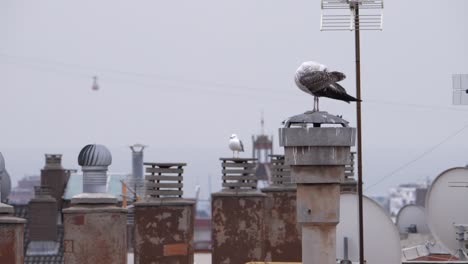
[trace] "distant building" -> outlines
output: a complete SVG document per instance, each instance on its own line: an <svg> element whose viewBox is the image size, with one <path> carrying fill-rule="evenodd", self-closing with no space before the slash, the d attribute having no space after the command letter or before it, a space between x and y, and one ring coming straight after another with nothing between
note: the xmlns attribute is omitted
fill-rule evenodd
<svg viewBox="0 0 468 264"><path fill-rule="evenodd" d="M391 216L396 216L402 207L409 204L415 204L424 207L425 203L425 195L428 188L428 184L421 184L409 183L407 184L402 184L395 188L390 188L389 201L389 209Z"/></svg>
<svg viewBox="0 0 468 264"><path fill-rule="evenodd" d="M256 175L258 180L258 188L262 188L268 186L271 182L270 168L271 164L271 159L270 157L273 153L273 136L265 135L264 130L264 120L262 115L261 122L261 134L252 136L252 157L257 159Z"/></svg>
<svg viewBox="0 0 468 264"><path fill-rule="evenodd" d="M18 185L12 189L12 190L8 198L9 203L13 205L17 205L15 204L21 205L28 204L30 200L34 197L34 186L39 186L41 181L41 180L40 176L36 175L31 175L33 176L26 176L20 180L18 181Z"/></svg>

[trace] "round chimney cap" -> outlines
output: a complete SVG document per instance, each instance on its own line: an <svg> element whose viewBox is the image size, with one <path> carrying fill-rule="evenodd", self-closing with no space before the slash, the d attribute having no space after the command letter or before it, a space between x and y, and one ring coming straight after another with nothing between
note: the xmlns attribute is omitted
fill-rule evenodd
<svg viewBox="0 0 468 264"><path fill-rule="evenodd" d="M78 158L78 164L81 166L109 166L112 162L112 157L110 152L105 146L97 144L89 144L84 147L80 152Z"/></svg>
<svg viewBox="0 0 468 264"><path fill-rule="evenodd" d="M285 127L298 126L305 126L308 124L313 124L319 126L323 124L337 125L341 125L343 127L348 127L349 122L341 118L341 116L332 115L326 112L318 111L309 111L302 114L293 116L282 122Z"/></svg>

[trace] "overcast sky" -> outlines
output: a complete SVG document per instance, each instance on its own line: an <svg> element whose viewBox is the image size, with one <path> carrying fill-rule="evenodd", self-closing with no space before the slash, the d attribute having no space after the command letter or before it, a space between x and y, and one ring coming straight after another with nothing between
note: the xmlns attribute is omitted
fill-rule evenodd
<svg viewBox="0 0 468 264"><path fill-rule="evenodd" d="M230 156L227 141L231 133L237 133L247 145L246 157L251 155L251 135L260 132L259 115L264 111L267 133L274 135L276 152L282 151L277 144L277 131L284 119L312 108L313 98L299 90L294 84L293 73L304 60L315 60L327 65L330 69L344 72L349 77L342 83L350 94L355 94L354 63L354 35L350 32L320 32L320 0L268 1L237 0L233 1L206 0L142 1L91 0L71 1L46 0L38 1L4 0L0 3L0 96L1 122L0 151L4 154L9 172L16 181L25 174L38 174L44 163L43 153L64 153L64 166L78 169L76 158L81 148L90 142L107 145L115 158L110 171L129 172L131 165L129 145L137 142L150 145L145 154L145 161L188 162L185 191L192 194L195 183L202 184L202 192L208 192L208 175L212 176L212 191L220 189L220 156ZM388 188L402 182L419 181L437 176L444 169L467 164L468 129L462 130L468 123L468 107L451 106L451 73L468 73L468 0L433 1L413 0L385 1L384 31L362 31L363 150L365 184L369 186L402 166L406 166L376 186L367 190L367 194L386 194ZM320 108L334 114L341 114L355 126L355 105L322 98ZM100 91L91 91L93 75L99 76Z"/></svg>

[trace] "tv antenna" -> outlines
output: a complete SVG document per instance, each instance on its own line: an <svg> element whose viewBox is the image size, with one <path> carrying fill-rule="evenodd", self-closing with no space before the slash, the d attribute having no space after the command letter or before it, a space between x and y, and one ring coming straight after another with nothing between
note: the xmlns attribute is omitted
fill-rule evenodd
<svg viewBox="0 0 468 264"><path fill-rule="evenodd" d="M468 74L453 74L452 77L453 96L452 100L452 104L455 105L468 105Z"/></svg>
<svg viewBox="0 0 468 264"><path fill-rule="evenodd" d="M383 16L384 0L321 0L321 20L320 27L321 31L355 31L356 91L356 96L358 100L356 103L357 127L357 165L359 208L359 257L360 255L359 263L364 264L364 235L363 212L363 206L362 155L362 148L361 91L360 48L360 30L382 30L383 26Z"/></svg>

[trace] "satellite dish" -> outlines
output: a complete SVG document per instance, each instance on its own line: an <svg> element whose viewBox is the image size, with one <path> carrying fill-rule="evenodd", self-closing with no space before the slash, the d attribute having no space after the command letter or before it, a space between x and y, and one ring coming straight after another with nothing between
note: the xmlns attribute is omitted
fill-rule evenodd
<svg viewBox="0 0 468 264"><path fill-rule="evenodd" d="M466 210L466 202L468 199L468 168L460 167L447 170L443 172L435 179L428 192L426 198L426 214L429 227L435 239L449 252L454 256L460 247L460 243L456 239L456 230L454 225L461 225L468 224L468 210Z"/></svg>
<svg viewBox="0 0 468 264"><path fill-rule="evenodd" d="M428 228L426 217L425 210L422 206L412 205L407 205L401 208L396 218L396 225L398 229L401 234L408 233L415 233L426 234L430 233L429 226Z"/></svg>
<svg viewBox="0 0 468 264"><path fill-rule="evenodd" d="M365 260L370 264L397 264L401 263L401 249L399 233L397 229L388 215L376 202L369 198L364 196L363 198L364 228L364 246ZM345 238L347 238L347 259L353 262L359 262L359 236L358 213L358 198L357 194L351 193L343 193L340 197L340 222L337 227L337 241L336 254L337 258L341 260L345 259Z"/></svg>

